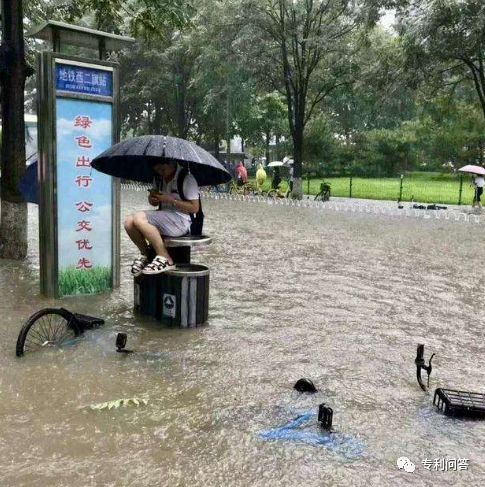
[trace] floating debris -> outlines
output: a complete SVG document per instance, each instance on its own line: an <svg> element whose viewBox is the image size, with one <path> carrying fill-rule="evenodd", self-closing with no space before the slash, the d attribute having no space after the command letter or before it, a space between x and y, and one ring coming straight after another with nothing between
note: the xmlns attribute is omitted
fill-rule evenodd
<svg viewBox="0 0 485 487"><path fill-rule="evenodd" d="M321 431L315 431L313 422L317 415L313 411L299 416L285 425L268 430L263 431L259 433L260 438L267 441L287 441L323 447L337 454L349 459L354 459L364 454L365 446L363 441L350 435L337 432Z"/></svg>
<svg viewBox="0 0 485 487"><path fill-rule="evenodd" d="M301 378L295 383L294 388L295 389L299 392L304 393L302 392L316 393L317 391L316 387L315 386L311 380L306 378Z"/></svg>
<svg viewBox="0 0 485 487"><path fill-rule="evenodd" d="M332 426L333 418L333 409L327 406L325 406L325 403L323 403L319 405L318 417L318 422L320 423L321 427L327 430L331 430Z"/></svg>
<svg viewBox="0 0 485 487"><path fill-rule="evenodd" d="M93 410L117 409L122 406L125 407L131 404L135 406L144 405L148 405L149 399L133 397L135 398L125 398L96 404L92 404L86 407Z"/></svg>
<svg viewBox="0 0 485 487"><path fill-rule="evenodd" d="M465 417L481 419L485 419L485 394L481 393L471 392L440 388L437 388L434 395L433 404L437 406L445 415L456 417Z"/></svg>

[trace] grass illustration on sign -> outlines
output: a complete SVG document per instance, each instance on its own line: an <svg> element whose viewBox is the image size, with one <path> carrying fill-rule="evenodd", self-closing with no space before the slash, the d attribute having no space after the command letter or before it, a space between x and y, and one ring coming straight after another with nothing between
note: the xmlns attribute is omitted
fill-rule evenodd
<svg viewBox="0 0 485 487"><path fill-rule="evenodd" d="M112 271L110 267L96 266L90 269L79 270L72 266L59 270L59 279L58 284L60 296L64 296L84 294L99 294L111 290L112 284Z"/></svg>

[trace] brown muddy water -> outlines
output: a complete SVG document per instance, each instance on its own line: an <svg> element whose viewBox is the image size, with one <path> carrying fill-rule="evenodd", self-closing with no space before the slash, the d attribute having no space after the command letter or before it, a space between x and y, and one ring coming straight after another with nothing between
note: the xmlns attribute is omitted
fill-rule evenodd
<svg viewBox="0 0 485 487"><path fill-rule="evenodd" d="M30 248L27 262L0 261L0 341L0 487L183 486L477 486L485 484L485 421L450 420L432 407L432 393L422 393L415 379L414 359L418 342L426 344L426 357L436 352L430 391L438 386L485 392L484 357L484 226L440 220L321 210L232 201L205 201L206 230L214 239L212 246L194 253L193 262L208 264L212 272L209 326L192 330L164 329L155 322L132 316L133 290L128 270L135 248L122 236L122 287L111 294L51 301L38 295L37 207L30 207ZM15 342L22 323L38 309L53 305L106 318L103 328L88 332L75 346L15 358ZM358 454L299 442L262 440L259 432L283 425L302 413L315 412L322 401L334 408L334 429L362 446ZM468 459L469 468L463 471L426 470L422 462L436 459ZM95 411L86 406L131 396L148 399L148 404ZM122 215L145 206L146 192L122 191ZM319 390L316 395L302 395L291 389L295 381L304 376L312 378ZM139 351L131 355L117 354L113 345L117 331L128 333L128 347ZM414 474L397 469L396 459L407 455L417 465ZM319 436L315 417L305 431Z"/></svg>

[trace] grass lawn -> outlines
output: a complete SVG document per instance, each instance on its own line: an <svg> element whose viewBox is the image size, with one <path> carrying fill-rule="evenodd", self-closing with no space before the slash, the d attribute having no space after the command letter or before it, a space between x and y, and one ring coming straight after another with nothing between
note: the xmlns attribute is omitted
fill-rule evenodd
<svg viewBox="0 0 485 487"><path fill-rule="evenodd" d="M413 201L430 203L459 204L460 178L452 174L426 173L415 172L403 177L402 201ZM353 177L352 182L352 197L357 198L383 200L398 200L400 193L400 178L365 178ZM324 180L331 184L331 195L337 197L350 197L350 177L331 177ZM470 183L472 178L464 174L462 191L461 204L470 205L473 198L474 190ZM303 193L313 195L318 194L323 179L303 179ZM270 179L269 176L262 189L270 189ZM281 186L286 189L286 181Z"/></svg>

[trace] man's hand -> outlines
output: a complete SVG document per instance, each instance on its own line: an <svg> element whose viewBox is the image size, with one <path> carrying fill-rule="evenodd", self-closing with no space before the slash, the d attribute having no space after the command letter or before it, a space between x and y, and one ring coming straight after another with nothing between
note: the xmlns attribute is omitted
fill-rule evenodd
<svg viewBox="0 0 485 487"><path fill-rule="evenodd" d="M157 206L158 204L158 199L156 197L151 194L149 194L148 199L149 204L152 206Z"/></svg>
<svg viewBox="0 0 485 487"><path fill-rule="evenodd" d="M158 192L150 192L149 199L149 203L152 205L156 205L160 203L171 204L172 204L175 199L173 196L167 194L163 194Z"/></svg>

